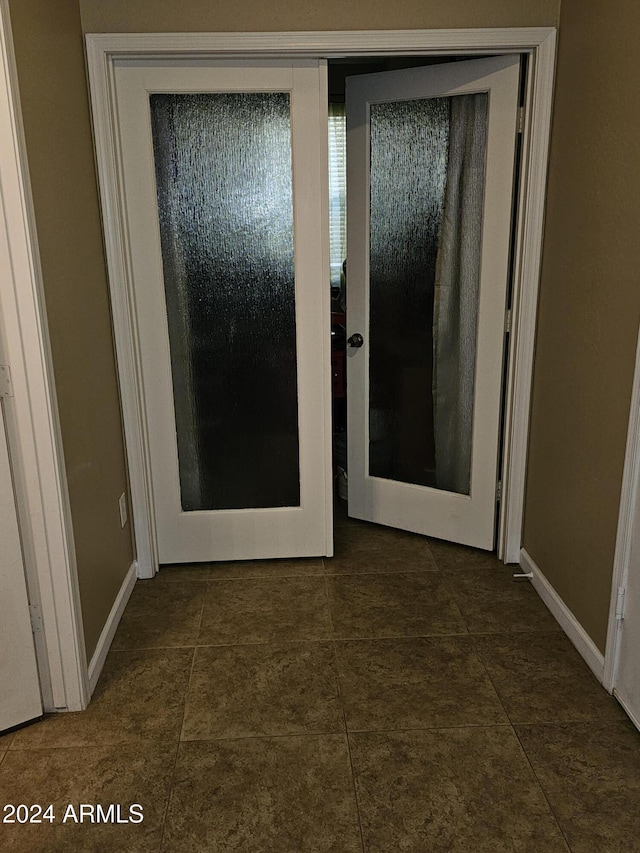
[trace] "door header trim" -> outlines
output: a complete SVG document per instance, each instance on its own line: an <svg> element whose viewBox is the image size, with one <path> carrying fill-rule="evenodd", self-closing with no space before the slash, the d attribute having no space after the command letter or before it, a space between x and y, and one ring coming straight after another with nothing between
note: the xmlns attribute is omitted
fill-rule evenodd
<svg viewBox="0 0 640 853"><path fill-rule="evenodd" d="M433 55L439 54L528 52L537 50L550 39L555 40L556 28L504 28L417 30L286 32L172 33L98 33L85 36L89 54L126 55L149 55L214 54L218 56L249 55L255 56L280 54L329 58L364 55L418 54Z"/></svg>

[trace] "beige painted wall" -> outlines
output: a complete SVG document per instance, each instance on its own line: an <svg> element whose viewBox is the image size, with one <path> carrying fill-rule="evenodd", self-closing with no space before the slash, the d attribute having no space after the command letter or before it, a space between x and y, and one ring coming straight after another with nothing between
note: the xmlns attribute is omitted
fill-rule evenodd
<svg viewBox="0 0 640 853"><path fill-rule="evenodd" d="M29 164L41 257L48 319L74 531L87 654L89 660L132 558L130 525L121 530L117 498L127 487L120 413L85 78L82 34L77 0L12 0L10 7Z"/></svg>
<svg viewBox="0 0 640 853"><path fill-rule="evenodd" d="M561 0L428 0L374 0L345 2L341 0L272 0L268 3L258 0L246 0L240 3L229 0L185 0L181 2L169 0L80 0L84 32L192 32L328 30L535 26L554 26L557 22Z"/></svg>
<svg viewBox="0 0 640 853"><path fill-rule="evenodd" d="M638 130L640 95L636 54L640 33L640 18L635 0L585 4L575 0L562 0L557 82L552 141L535 372L526 503L524 546L600 649L604 652L618 512L638 322L640 317L640 230Z"/></svg>

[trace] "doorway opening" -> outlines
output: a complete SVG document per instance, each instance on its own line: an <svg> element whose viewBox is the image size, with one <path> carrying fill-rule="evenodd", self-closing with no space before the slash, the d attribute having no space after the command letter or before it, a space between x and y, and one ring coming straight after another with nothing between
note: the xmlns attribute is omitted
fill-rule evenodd
<svg viewBox="0 0 640 853"><path fill-rule="evenodd" d="M155 192L147 185L139 192L126 193L128 177L146 180L154 166L141 162L142 152L123 158L122 111L117 108L121 83L130 94L130 140L140 139L149 133L136 118L148 110L148 92L166 89L143 89L155 62L153 73L166 80L171 68L178 72L186 91L221 91L202 81L203 69L229 65L228 85L237 86L237 69L261 65L273 68L284 61L298 78L308 80L308 95L323 89L322 74L312 84L312 67L321 68L320 56L346 64L345 57L354 57L357 66L364 57L376 62L396 61L406 65L439 64L445 58L528 55L522 181L522 197L526 200L517 210L517 248L514 261L516 288L513 323L517 344L510 357L505 422L505 480L500 521L499 557L515 563L520 547L529 398L542 227L542 217L555 50L554 29L503 29L356 33L333 33L195 34L87 35L92 102L103 204L115 332L132 490L132 506L140 577L151 577L157 570L159 528L168 528L158 517L151 466L149 429L170 420L150 415L144 408L148 395L144 377L141 339L133 309L138 299L135 278L137 272L129 219L133 206L145 212L153 208ZM309 130L319 126L307 111L307 121L298 124L302 151L314 150L315 165L293 170L308 183L323 155ZM324 422L325 450L331 445L331 405L329 359L326 353L324 412L309 416L308 424ZM247 521L255 517L270 540L289 545L301 533L299 524L276 536L266 513L246 514ZM331 517L332 477L329 453L322 454L329 462L324 488L317 479L315 494L329 496L311 512L316 519ZM323 227L305 217L306 236L317 238ZM483 482L491 491L495 495L494 471ZM507 188L502 180L502 195L511 197L513 174ZM140 270L148 270L151 255L146 250ZM196 513L184 513L190 527L196 524ZM289 513L286 507L272 516L282 521ZM231 510L228 516L234 526L242 519ZM329 328L329 294L324 321ZM316 269L327 263L316 254ZM212 559L252 559L251 555ZM213 542L213 528L202 541ZM302 504L310 508L314 492ZM499 400L489 408L498 415ZM392 495L390 505L404 505ZM162 368L163 355L152 363ZM298 337L311 346L307 333ZM297 387L311 387L306 378ZM171 470L169 479L173 484L178 479ZM323 273L325 288L331 273ZM299 316L304 319L312 315L304 310ZM274 91L283 91L274 79ZM495 175L486 183L495 187ZM136 91L134 76L142 88ZM307 193L308 200L321 196ZM327 550L331 547L327 528Z"/></svg>

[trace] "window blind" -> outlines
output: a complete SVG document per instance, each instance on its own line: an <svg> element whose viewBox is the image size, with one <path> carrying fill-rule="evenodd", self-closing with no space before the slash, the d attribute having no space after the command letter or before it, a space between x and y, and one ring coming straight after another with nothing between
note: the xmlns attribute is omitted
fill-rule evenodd
<svg viewBox="0 0 640 853"><path fill-rule="evenodd" d="M344 103L329 103L329 194L330 251L331 286L336 288L340 287L342 264L346 256L346 119Z"/></svg>

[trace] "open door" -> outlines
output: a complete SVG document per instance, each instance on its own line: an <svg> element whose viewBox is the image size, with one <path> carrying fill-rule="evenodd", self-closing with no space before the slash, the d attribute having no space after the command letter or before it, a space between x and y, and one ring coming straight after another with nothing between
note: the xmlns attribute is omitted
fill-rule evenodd
<svg viewBox="0 0 640 853"><path fill-rule="evenodd" d="M280 61L156 59L115 61L115 82L131 283L140 370L139 384L147 442L148 466L160 563L331 555L332 549L330 434L329 314L328 261L322 248L326 235L326 64L318 60Z"/></svg>
<svg viewBox="0 0 640 853"><path fill-rule="evenodd" d="M347 80L347 333L349 514L358 518L487 549L493 548L513 185L520 58L511 56L444 64L354 77Z"/></svg>
<svg viewBox="0 0 640 853"><path fill-rule="evenodd" d="M0 732L40 716L42 712L40 689L30 617L14 492L4 422L4 414L0 403L0 541L2 545L2 582L0 598L0 709Z"/></svg>

